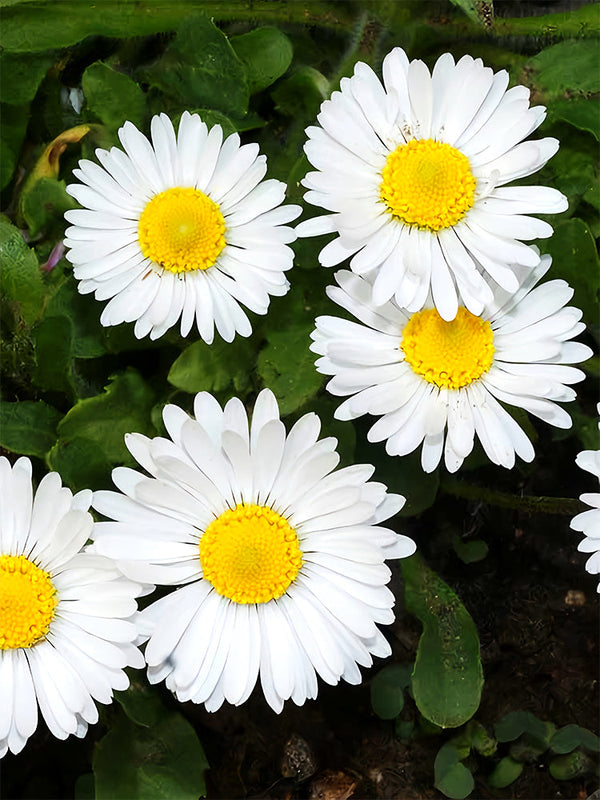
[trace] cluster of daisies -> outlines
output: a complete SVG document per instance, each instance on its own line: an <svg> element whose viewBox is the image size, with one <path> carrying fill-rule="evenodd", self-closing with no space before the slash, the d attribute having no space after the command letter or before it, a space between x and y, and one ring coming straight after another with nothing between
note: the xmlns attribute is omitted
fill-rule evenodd
<svg viewBox="0 0 600 800"><path fill-rule="evenodd" d="M184 337L195 327L204 342L250 335L252 326L244 309L265 315L271 297L286 293L295 237L334 234L318 256L324 267L348 263L327 293L348 314L318 317L311 347L331 393L344 398L335 415L345 421L367 414L378 418L368 433L371 441L384 441L390 455L405 455L420 447L423 470L458 470L478 439L491 462L506 467L534 458L533 444L504 406L518 406L556 427L570 427L570 417L558 403L572 400L584 373L571 365L585 360L592 351L572 339L584 330L580 311L567 305L574 292L563 279L540 283L551 262L526 241L552 235L552 227L530 214L561 212L568 204L562 193L548 187L507 185L538 170L558 149L555 139L525 140L544 121L545 109L529 106L529 92L523 85L508 89L508 73L485 68L479 59L441 55L432 71L396 48L383 60L383 82L362 62L322 106L317 125L307 129L306 155L316 169L305 176L306 200L328 212L291 227L302 208L284 204L285 184L266 178L266 160L257 148L185 111L176 129L164 113L151 120L151 142L129 121L118 131L123 149L96 150L99 163L83 159L68 190L83 208L67 212L66 244L80 291L105 302L101 324L135 323L135 336L156 339L177 324ZM289 698L298 704L317 696L317 676L329 684L361 682L360 668L391 652L380 627L394 620L388 560L412 555L415 543L381 524L398 512L405 500L373 480L370 464L338 468L335 438L320 438L320 420L309 412L287 432L271 390L260 392L249 420L244 404L235 397L223 407L207 392L195 396L193 417L172 404L163 409L167 437L126 436L127 448L145 472L119 467L112 474L118 491L70 493L55 472L45 476L33 493L30 460L0 461L0 755L19 752L37 726L38 707L54 736L82 735L98 717L96 702L106 703L129 683L124 668L147 666L150 683L163 681L179 700L204 704L208 710L246 701L259 680L267 703L278 713ZM600 572L600 495L582 496L593 508L572 521L586 536L579 548L593 553L587 569ZM139 612L136 600L159 585L174 589ZM577 462L600 477L600 453L585 452ZM94 523L89 506L109 520Z"/></svg>

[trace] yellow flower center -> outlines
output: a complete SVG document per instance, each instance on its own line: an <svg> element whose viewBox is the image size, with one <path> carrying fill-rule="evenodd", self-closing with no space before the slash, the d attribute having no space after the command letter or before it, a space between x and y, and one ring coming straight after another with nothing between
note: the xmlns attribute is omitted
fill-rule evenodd
<svg viewBox="0 0 600 800"><path fill-rule="evenodd" d="M218 593L238 603L264 603L282 596L296 577L302 565L302 557L296 532L285 519L268 507L251 504L240 504L234 509L229 509L224 512L207 527L199 543L200 555L204 578L210 582Z"/></svg>
<svg viewBox="0 0 600 800"><path fill-rule="evenodd" d="M467 158L463 153L447 144L428 139L418 140L414 139L396 148L388 157L382 172L380 197L386 204L391 214L407 225L436 232L436 231L456 225L473 205L476 183Z"/></svg>
<svg viewBox="0 0 600 800"><path fill-rule="evenodd" d="M196 189L175 187L167 190L153 197L142 213L139 221L138 236L140 247L144 255L167 270L177 273L199 269L205 270L212 266L225 245L225 221L218 205L202 192Z"/></svg>
<svg viewBox="0 0 600 800"><path fill-rule="evenodd" d="M435 309L426 310L413 314L403 330L401 345L406 360L416 374L420 375L427 381L441 387L456 389L466 386L481 377L492 366L494 353L493 334L490 323L472 314L463 307L459 307L456 318L449 322L443 320Z"/></svg>
<svg viewBox="0 0 600 800"><path fill-rule="evenodd" d="M45 572L23 556L2 555L0 559L0 650L31 647L47 635L58 600L55 588L50 579L49 573Z"/></svg>

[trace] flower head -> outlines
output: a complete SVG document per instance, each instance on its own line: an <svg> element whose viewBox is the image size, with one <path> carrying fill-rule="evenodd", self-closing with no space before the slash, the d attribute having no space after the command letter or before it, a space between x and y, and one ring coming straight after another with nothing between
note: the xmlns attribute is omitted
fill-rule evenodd
<svg viewBox="0 0 600 800"><path fill-rule="evenodd" d="M94 534L97 551L116 557L123 572L142 581L180 587L140 613L149 639L145 652L150 682L163 680L179 699L205 704L208 710L217 710L224 701L238 705L247 700L259 676L267 702L278 712L290 696L298 705L317 694L317 674L332 685L342 678L353 684L362 680L357 664L371 666L373 655L386 656L391 649L376 625L392 622L393 595L386 586L391 574L384 559L408 556L415 550L413 541L377 524L399 511L404 498L387 493L384 485L369 481L374 469L368 465L357 465L334 471L339 459L334 438L318 439L321 424L315 413L303 416L287 435L273 394L265 389L258 395L250 425L243 404L235 397L222 409L210 393L198 393L194 402L195 420L175 405L166 406L163 417L171 439L128 435L126 444L134 457L151 474L150 478L131 469L117 468L112 477L122 493L96 492L93 507L116 522L97 523Z"/></svg>
<svg viewBox="0 0 600 800"><path fill-rule="evenodd" d="M403 50L395 47L383 61L383 86L369 66L359 61L352 77L342 79L339 92L323 103L318 118L321 127L309 127L305 153L318 172L309 172L303 181L308 190L304 199L334 213L302 222L296 229L301 237L333 232L340 234L321 251L320 262L329 267L350 258L351 271L371 278L373 303L379 306L393 297L398 305L414 312L422 308L429 293L442 319L449 321L455 318L460 303L476 316L492 301L494 285L513 293L519 287L515 265L533 269L539 262L539 255L522 241L552 235L550 224L527 215L534 213L554 213L567 208L566 198L555 189L537 186L509 187L511 181L534 173L558 150L557 139L522 141L544 121L544 107L529 107L529 89L520 85L507 90L509 75L503 70L495 74L479 60L466 55L456 63L448 52L439 58L431 75L422 60L409 61Z"/></svg>
<svg viewBox="0 0 600 800"><path fill-rule="evenodd" d="M101 323L106 326L135 321L135 336L157 339L180 320L181 335L187 336L195 322L201 337L210 344L216 328L225 341L232 341L236 333L249 336L252 328L242 306L265 315L272 295L284 295L289 287L284 273L292 266L293 252L286 244L295 240L295 232L285 225L300 214L299 206L282 206L286 185L277 180L263 180L267 163L255 144L241 145L237 132L225 139L219 124L209 129L197 114L183 113L176 136L172 123L164 113L151 119L152 143L129 121L118 132L125 151L115 148L95 151L102 166L84 159L73 173L82 183L69 185L66 190L85 208L64 214L73 225L67 229L65 241L81 293L94 292L98 301L112 298L101 315Z"/></svg>
<svg viewBox="0 0 600 800"><path fill-rule="evenodd" d="M585 537L578 546L578 550L582 552L591 553L591 555L586 563L586 570L592 574L600 574L600 493L585 493L580 496L580 500L590 506L591 508L575 516L570 523L571 529L584 533ZM579 453L576 460L577 465L600 479L600 450L587 450ZM600 416L600 402L596 408ZM600 593L600 582L597 589Z"/></svg>
<svg viewBox="0 0 600 800"><path fill-rule="evenodd" d="M14 753L20 752L37 727L38 705L51 733L62 740L71 734L82 737L99 716L94 701L110 703L113 689L126 689L129 683L124 666L143 666L143 657L133 643L137 637L136 627L132 620L137 611L136 599L142 587L122 576L110 559L82 551L93 527L92 517L87 511L93 493L85 490L74 496L63 486L57 473L46 474L33 494L30 459L20 457L12 468L6 458L0 456L0 708L0 758L10 749Z"/></svg>
<svg viewBox="0 0 600 800"><path fill-rule="evenodd" d="M350 396L335 412L338 419L353 419L368 413L381 417L369 431L369 441L385 441L389 455L406 455L423 443L422 466L427 473L435 469L444 453L446 467L454 473L473 448L475 434L492 462L512 469L516 454L526 461L532 461L535 452L527 436L501 403L520 407L552 425L567 429L572 419L556 402L573 401L576 392L567 385L584 379L583 371L564 364L576 363L592 355L589 347L569 340L584 329L579 309L565 306L574 293L565 281L555 280L533 288L551 264L550 258L545 255L514 296L497 289L494 300L477 317L461 305L454 320L446 322L430 302L424 310L411 313L391 300L381 306L373 306L371 282L344 270L335 274L340 287L328 287L329 296L363 323L327 316L317 318L311 349L322 357L316 361L318 371L333 376L327 387L333 395Z"/></svg>

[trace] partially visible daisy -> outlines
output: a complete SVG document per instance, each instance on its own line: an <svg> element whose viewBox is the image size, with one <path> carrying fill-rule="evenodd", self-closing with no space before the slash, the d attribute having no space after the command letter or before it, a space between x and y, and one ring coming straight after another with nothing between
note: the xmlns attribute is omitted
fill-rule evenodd
<svg viewBox="0 0 600 800"><path fill-rule="evenodd" d="M152 143L129 121L118 132L125 152L114 146L109 152L98 148L96 155L103 167L84 159L73 173L82 183L68 185L67 190L86 210L69 210L64 217L74 225L66 230L67 258L72 262L81 293L94 292L97 300L112 298L101 315L101 323L106 326L135 321L135 336L156 339L180 321L181 336L187 336L195 322L202 340L211 343L216 329L225 341L232 341L236 333L249 337L252 328L242 305L258 314L266 314L271 295L284 295L289 287L284 272L292 267L294 253L288 245L297 236L286 224L298 217L300 206L282 206L286 185L278 180L264 180L267 157L258 154L258 144L241 144L236 132L223 141L223 130L218 124L209 129L197 114L183 113L176 136L172 123L164 113L151 119Z"/></svg>
<svg viewBox="0 0 600 800"><path fill-rule="evenodd" d="M583 380L583 371L563 364L577 363L592 355L589 347L569 340L584 330L579 309L565 306L574 293L564 280L555 280L532 288L549 267L552 259L545 255L514 296L498 290L495 298L478 317L461 306L454 321L446 322L433 307L412 314L391 300L378 308L371 303L372 285L365 279L345 270L335 274L340 287L328 287L329 296L363 323L327 316L317 318L311 349L321 356L316 363L318 371L333 376L326 387L334 395L351 396L338 407L335 416L345 421L367 414L381 416L368 433L371 442L385 441L389 455L407 455L422 444L422 468L428 473L435 469L444 453L446 468L454 473L471 451L477 435L490 461L511 469L517 454L526 462L534 458L533 444L501 403L518 407L559 428L570 428L572 419L556 402L573 401L576 392L566 385Z"/></svg>
<svg viewBox="0 0 600 800"><path fill-rule="evenodd" d="M48 473L33 493L29 458L19 458L12 468L6 457L0 459L0 758L8 751L19 753L38 726L38 706L52 734L62 740L73 734L83 738L89 725L99 720L95 702L110 703L114 689L126 689L129 683L124 666L142 667L145 661L134 643L138 634L133 619L137 611L136 599L142 587L123 577L111 559L81 551L92 532L93 520L88 511L92 495L88 489L73 496L62 484L58 473Z"/></svg>
<svg viewBox="0 0 600 800"><path fill-rule="evenodd" d="M600 493L585 493L580 496L580 500L590 506L589 510L583 512L574 517L570 524L571 529L584 533L585 537L578 546L579 551L592 554L586 563L586 570L592 574L600 574ZM600 480L600 450L587 450L579 453L576 459L576 464L581 468L591 473ZM600 416L600 402L597 407L597 411ZM600 593L600 582L596 590Z"/></svg>
<svg viewBox="0 0 600 800"><path fill-rule="evenodd" d="M555 213L567 209L567 199L556 189L540 186L507 187L508 183L538 171L559 148L556 138L522 141L544 121L545 107L529 107L529 89L520 85L507 90L509 77L505 69L495 74L480 61L464 55L456 64L448 52L438 59L431 75L422 60L409 61L403 50L395 47L383 60L383 85L369 66L359 61L352 77L341 80L339 92L323 103L318 118L321 127L309 127L305 153L318 172L309 172L302 182L308 189L305 200L334 213L302 222L296 229L299 236L339 233L320 253L321 264L332 267L350 258L350 268L357 274L371 277L373 304L380 305L394 297L398 305L412 311L421 310L430 292L442 319L453 320L461 303L476 316L492 301L494 285L514 293L519 287L513 264L533 268L539 263L539 255L521 241L550 236L553 230L547 222L526 216L533 213Z"/></svg>
<svg viewBox="0 0 600 800"><path fill-rule="evenodd" d="M116 522L97 523L93 532L97 551L118 559L120 568L135 580L180 587L141 612L141 625L150 637L145 652L151 684L163 680L179 700L203 703L212 712L226 701L239 706L249 697L259 677L267 703L279 713L288 697L298 704L317 695L317 674L330 685L342 679L354 684L362 681L358 665L371 666L373 656L389 656L390 646L376 625L392 623L394 599L386 585L391 577L385 559L409 556L416 549L412 540L377 524L395 514L405 502L401 495L387 494L385 485L369 481L374 469L371 465L357 465L334 471L339 460L335 438L318 439L321 421L313 412L302 417L287 434L273 393L265 388L257 397L250 426L242 401L232 398L222 410L211 394L199 393L194 402L195 420L174 404L164 408L164 421L171 440L132 434L125 438L131 454L153 477L123 467L113 471L113 480L123 494L101 491L94 494L93 507Z"/></svg>

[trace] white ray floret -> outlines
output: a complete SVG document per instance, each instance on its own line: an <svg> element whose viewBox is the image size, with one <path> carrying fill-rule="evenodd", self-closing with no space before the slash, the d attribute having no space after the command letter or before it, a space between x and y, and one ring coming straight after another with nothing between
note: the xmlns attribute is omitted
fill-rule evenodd
<svg viewBox="0 0 600 800"><path fill-rule="evenodd" d="M408 556L416 549L412 540L377 524L396 514L405 501L400 495L388 494L384 485L369 480L374 468L367 464L337 470L336 439L319 439L320 421L315 414L304 415L287 434L273 393L264 389L257 398L250 425L242 402L235 397L222 409L210 393L199 393L194 402L195 420L174 404L164 408L164 420L170 439L132 434L125 438L131 454L153 477L128 469L116 469L112 476L121 493L102 491L94 494L93 507L114 521L94 525L94 549L117 559L124 573L141 582L180 587L141 612L142 628L149 638L145 653L150 682L164 681L180 700L202 703L213 712L225 702L239 705L248 698L259 678L267 703L278 713L288 698L299 704L317 695L317 674L329 684L361 682L359 666L371 666L373 656L389 656L390 648L378 625L392 623L394 599L387 585L391 573L384 560Z"/></svg>
<svg viewBox="0 0 600 800"><path fill-rule="evenodd" d="M565 306L574 293L565 281L557 280L534 286L551 265L550 257L544 256L514 295L499 289L479 317L460 307L455 320L446 323L429 302L425 310L413 313L399 307L393 299L380 306L373 305L371 282L346 270L335 274L339 286L328 288L329 297L357 318L359 322L328 316L317 318L311 349L321 356L316 363L319 372L333 376L326 387L333 395L350 396L338 407L335 416L345 421L367 414L381 417L369 431L369 441L385 441L389 455L406 455L422 445L421 465L426 472L434 471L443 456L448 471L457 471L478 438L491 462L512 469L517 455L527 462L534 458L534 448L524 432L503 405L519 407L559 429L571 427L571 418L558 403L574 400L576 392L568 385L583 380L584 372L569 365L587 359L592 351L585 344L569 341L585 329L579 309Z"/></svg>
<svg viewBox="0 0 600 800"><path fill-rule="evenodd" d="M114 689L124 690L130 683L123 668L144 666L143 656L134 644L138 636L135 621L137 610L136 599L143 587L122 576L111 559L83 551L94 523L88 511L92 495L88 489L73 496L62 484L58 473L48 473L33 493L31 464L28 458L19 458L12 468L5 456L0 458L0 756L21 751L38 725L38 707L52 734L62 740L72 734L83 738L89 725L99 720L95 701L110 704Z"/></svg>
<svg viewBox="0 0 600 800"><path fill-rule="evenodd" d="M235 335L250 336L252 326L243 308L265 315L271 296L284 295L290 286L284 274L293 265L293 252L288 245L297 237L288 224L300 214L300 206L284 205L285 184L275 179L265 180L266 158L254 143L241 145L237 132L224 139L219 124L209 129L199 116L185 111L176 134L169 118L164 113L151 119L151 142L129 121L118 132L124 149L96 150L101 165L83 159L73 174L82 182L69 185L66 190L85 208L66 212L65 217L73 225L66 230L67 258L72 262L80 293L94 293L97 300L109 300L100 317L103 326L135 321L135 336L156 339L179 322L181 335L186 337L195 324L202 339L211 344L215 329L225 341L232 341Z"/></svg>
<svg viewBox="0 0 600 800"><path fill-rule="evenodd" d="M569 525L572 529L583 533L585 538L578 545L579 551L591 554L586 563L585 568L591 574L600 574L600 493L595 492L581 494L580 500L591 508L575 516ZM576 459L576 463L580 468L589 472L600 480L600 450L586 450L579 453ZM600 416L600 402L597 407L597 411ZM600 581L596 590L600 593Z"/></svg>
<svg viewBox="0 0 600 800"><path fill-rule="evenodd" d="M359 61L351 78L342 78L339 90L322 104L317 126L307 128L306 156L317 171L309 172L303 181L306 201L333 213L302 222L296 229L299 236L338 234L320 253L320 263L330 267L349 259L352 272L371 278L373 302L378 306L391 299L411 312L421 309L429 294L443 319L452 321L460 303L475 315L491 302L494 286L513 292L519 287L514 264L531 269L540 262L537 253L522 242L552 235L550 224L528 215L556 213L567 209L567 199L556 189L540 186L509 186L510 182L537 172L558 149L558 140L551 138L524 141L545 119L545 108L529 106L529 90L522 85L507 89L509 77L505 69L495 73L478 59L464 55L456 64L449 52L438 58L431 75L422 60L409 61L403 50L395 47L383 60L383 85L370 67Z"/></svg>

